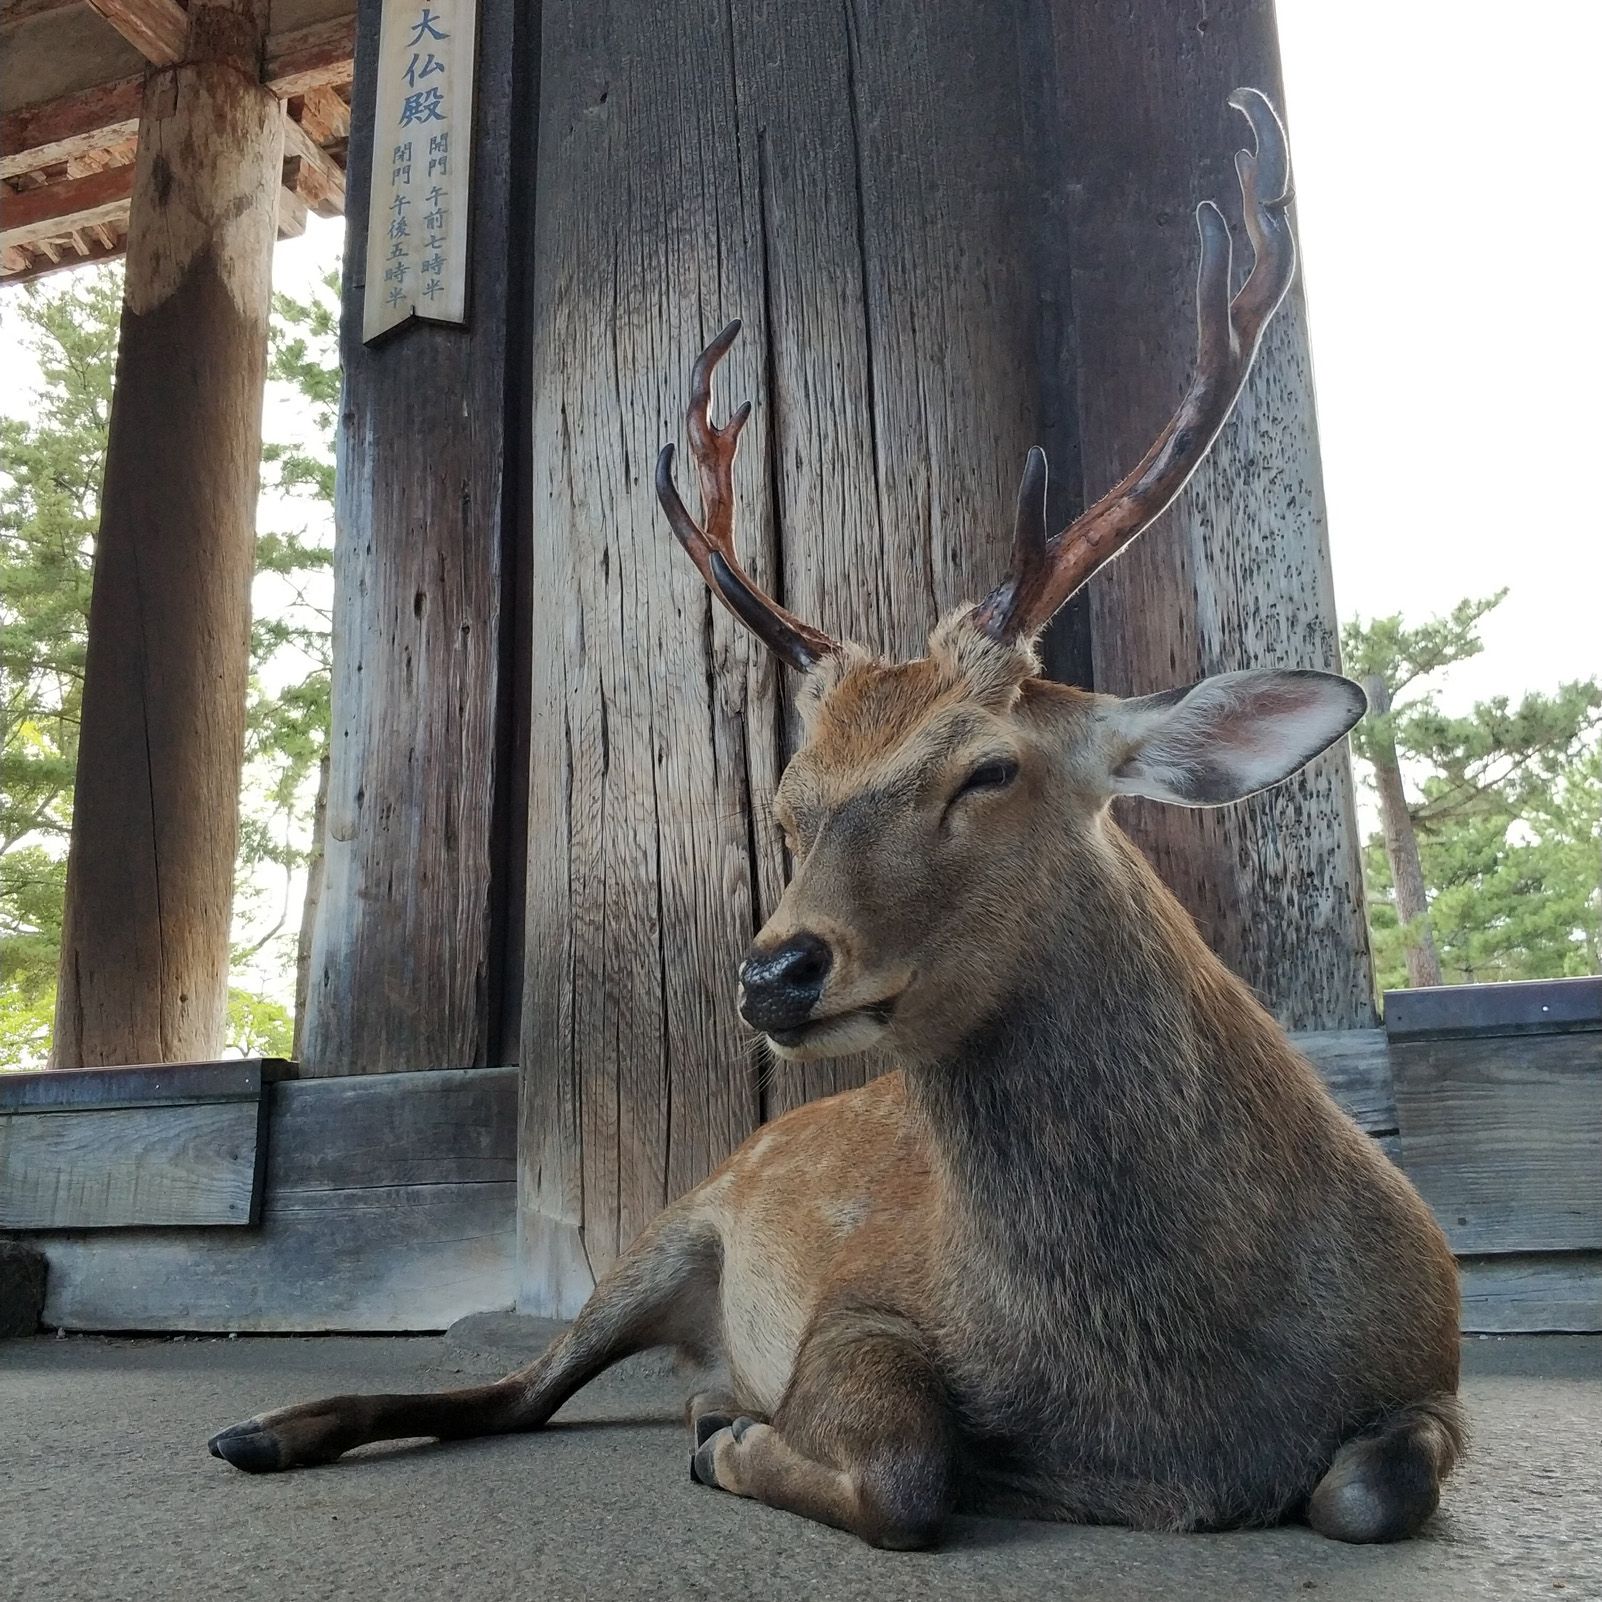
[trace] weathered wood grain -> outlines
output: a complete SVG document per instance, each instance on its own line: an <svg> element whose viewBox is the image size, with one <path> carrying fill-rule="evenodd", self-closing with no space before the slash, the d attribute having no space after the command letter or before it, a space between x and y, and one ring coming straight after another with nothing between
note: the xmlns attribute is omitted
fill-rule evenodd
<svg viewBox="0 0 1602 1602"><path fill-rule="evenodd" d="M766 808L793 738L786 687L709 600L661 527L648 480L657 448L680 435L685 377L696 350L731 315L748 329L721 376L725 408L748 396L757 406L736 475L743 551L755 577L829 630L887 652L916 652L940 611L985 592L1005 570L1012 493L1027 446L1044 442L1057 460L1052 511L1063 519L1139 457L1183 388L1193 341L1194 244L1147 194L1220 192L1239 136L1222 101L1241 75L1278 89L1267 4L1227 5L1199 75L1194 17L1176 1L1149 8L1137 25L1078 8L991 7L983 29L956 3L717 7L694 0L544 8L534 294L534 706L531 777L525 1018L524 1303L536 1312L571 1312L591 1279L664 1199L692 1183L753 1120L878 1071L869 1059L781 1070L758 1096L730 994L738 956L782 887L783 856ZM1185 852L1162 861L1189 894L1216 883L1213 938L1292 1024L1331 1028L1373 1022L1346 768L1332 760L1290 795L1217 823L1198 864ZM1206 493L1209 582L1202 603L1210 666L1333 661L1334 631L1300 311L1294 309ZM1136 605L1104 624L1129 636L1106 660L1113 688L1168 687L1195 626ZM1155 58L1160 86L1141 84L1132 128L1122 98ZM1159 128L1166 93L1184 109ZM1259 616L1240 597L1267 586Z"/></svg>
<svg viewBox="0 0 1602 1602"><path fill-rule="evenodd" d="M518 454L505 426L510 368L522 340L512 251L513 199L526 204L528 160L516 144L521 126L511 100L522 12L508 0L488 0L481 10L468 329L416 325L377 347L360 340L379 4L369 0L360 8L361 70L355 86L342 340L344 388L336 514L333 704L324 863L301 1040L302 1073L310 1076L480 1065L510 1059L514 1046L501 1040L505 902L512 893L509 838L523 829L509 796L521 793L507 673L516 642L517 540L525 525L515 471Z"/></svg>
<svg viewBox="0 0 1602 1602"><path fill-rule="evenodd" d="M326 1193L302 1193L271 1207L249 1242L220 1242L221 1231L130 1231L121 1237L47 1234L29 1238L44 1248L50 1264L44 1321L47 1326L84 1330L288 1333L438 1331L471 1312L508 1307L513 1299L514 1185L510 1183L362 1188Z"/></svg>
<svg viewBox="0 0 1602 1602"><path fill-rule="evenodd" d="M1593 976L1565 979L1448 986L1385 992L1385 1029L1392 1041L1427 1036L1442 1038L1466 1035L1517 1035L1587 1030L1602 1031L1602 977Z"/></svg>
<svg viewBox="0 0 1602 1602"><path fill-rule="evenodd" d="M1602 1333L1602 1253L1555 1253L1551 1254L1472 1257L1460 1262L1463 1330L1472 1333L1527 1333L1560 1332Z"/></svg>
<svg viewBox="0 0 1602 1602"><path fill-rule="evenodd" d="M1391 1047L1404 1165L1460 1254L1602 1249L1602 1032L1509 1038L1393 1041Z"/></svg>
<svg viewBox="0 0 1602 1602"><path fill-rule="evenodd" d="M293 1076L294 1064L274 1057L199 1063L186 1063L0 1074L0 1113L8 1112L177 1105L188 1106L210 1101L261 1101L265 1085Z"/></svg>
<svg viewBox="0 0 1602 1602"><path fill-rule="evenodd" d="M280 1201L291 1193L347 1189L355 1186L392 1187L439 1184L510 1183L515 1179L514 1135L517 1119L517 1070L502 1068L315 1080L278 1086L272 1094L267 1190Z"/></svg>
<svg viewBox="0 0 1602 1602"><path fill-rule="evenodd" d="M200 1104L0 1114L0 1229L101 1229L143 1225L250 1225L258 1219L261 1107L255 1099Z"/></svg>
<svg viewBox="0 0 1602 1602"><path fill-rule="evenodd" d="M1069 383L1050 302L1055 258L1032 255L1052 162L1025 160L1026 11L982 31L958 5L724 7L669 0L652 6L545 7L535 288L534 705L554 710L532 732L525 1021L525 1301L539 1311L566 1311L623 1242L767 1113L867 1076L866 1061L781 1071L759 1098L751 1047L733 1012L734 967L782 886L782 850L767 807L793 736L777 671L715 606L671 542L650 493L650 467L663 440L680 439L687 374L697 351L728 316L744 316L747 332L722 373L722 406L750 397L757 406L736 473L742 549L754 575L826 627L881 650L916 651L939 612L985 591L1004 569L1013 486L1027 446L1052 435Z"/></svg>
<svg viewBox="0 0 1602 1602"><path fill-rule="evenodd" d="M225 1005L249 639L249 612L272 254L282 153L282 113L272 93L220 59L188 62L153 76L143 101L119 350L90 615L54 1045L57 1066L204 1059L218 1053ZM259 52L261 17L243 1L194 0L191 25L226 22Z"/></svg>
<svg viewBox="0 0 1602 1602"><path fill-rule="evenodd" d="M1313 1064L1338 1103L1366 1132L1378 1135L1394 1134L1399 1128L1387 1039L1382 1029L1351 1030L1299 1032L1291 1036L1292 1044Z"/></svg>
<svg viewBox="0 0 1602 1602"><path fill-rule="evenodd" d="M269 1111L268 1161L260 1226L256 1231L130 1230L104 1234L61 1232L29 1235L46 1252L51 1266L46 1322L75 1329L291 1332L436 1330L471 1312L506 1307L514 1300L516 1071L506 1068L317 1080L273 1086Z"/></svg>
<svg viewBox="0 0 1602 1602"><path fill-rule="evenodd" d="M1174 409L1195 358L1196 200L1215 196L1233 220L1240 209L1231 155L1250 135L1225 98L1239 84L1257 85L1284 107L1271 0L1221 0L1201 12L1180 0L1138 6L1064 5L1051 7L1055 72L1070 128L1072 159L1063 176L1072 234L1072 316L1079 360L1077 402L1084 495L1096 497L1130 469ZM1185 684L1214 672L1255 666L1334 668L1338 646L1301 277L1271 327L1235 416L1175 507L1090 588L1095 688L1137 695ZM1199 922L1208 942L1290 1028L1364 1028L1375 1022L1349 764L1344 748L1321 758L1297 778L1234 807L1204 811L1120 802L1118 815Z"/></svg>

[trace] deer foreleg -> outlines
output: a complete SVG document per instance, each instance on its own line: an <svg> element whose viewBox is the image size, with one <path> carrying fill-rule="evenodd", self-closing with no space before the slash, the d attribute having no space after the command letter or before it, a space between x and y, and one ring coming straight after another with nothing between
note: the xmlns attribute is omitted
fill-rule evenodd
<svg viewBox="0 0 1602 1602"><path fill-rule="evenodd" d="M896 1549L925 1547L934 1543L953 1502L953 1430L943 1387L916 1332L897 1317L859 1310L828 1312L816 1322L803 1343L792 1381L772 1426L742 1416L709 1434L699 1431L691 1472L698 1481L852 1532L872 1545Z"/></svg>

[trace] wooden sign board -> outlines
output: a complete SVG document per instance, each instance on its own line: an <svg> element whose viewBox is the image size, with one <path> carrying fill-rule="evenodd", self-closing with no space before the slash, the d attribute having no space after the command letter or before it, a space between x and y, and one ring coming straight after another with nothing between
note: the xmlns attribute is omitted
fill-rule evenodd
<svg viewBox="0 0 1602 1602"><path fill-rule="evenodd" d="M477 0L382 0L367 245L363 337L368 342L411 320L459 324L466 321L467 265Z"/></svg>

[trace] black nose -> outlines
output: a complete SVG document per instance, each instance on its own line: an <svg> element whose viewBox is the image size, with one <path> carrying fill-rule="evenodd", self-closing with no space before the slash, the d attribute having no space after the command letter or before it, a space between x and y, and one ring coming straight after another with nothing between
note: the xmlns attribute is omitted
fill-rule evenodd
<svg viewBox="0 0 1602 1602"><path fill-rule="evenodd" d="M812 933L800 933L770 949L753 948L739 970L744 992L740 1011L747 1022L764 1031L793 1029L806 1021L818 1001L832 964L832 953L826 942Z"/></svg>

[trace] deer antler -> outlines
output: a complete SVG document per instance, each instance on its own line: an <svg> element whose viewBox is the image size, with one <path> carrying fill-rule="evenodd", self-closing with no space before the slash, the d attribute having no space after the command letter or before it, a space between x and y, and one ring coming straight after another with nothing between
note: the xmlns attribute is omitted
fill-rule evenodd
<svg viewBox="0 0 1602 1602"><path fill-rule="evenodd" d="M677 537L712 590L737 619L789 665L803 672L837 649L836 641L801 621L761 591L740 567L733 548L734 503L731 473L741 433L751 414L751 402L744 403L721 429L711 422L709 412L713 375L742 329L739 319L728 324L699 357L692 372L686 423L701 490L704 527L694 523L677 492L672 475L674 445L665 444L658 458L655 481L658 498Z"/></svg>
<svg viewBox="0 0 1602 1602"><path fill-rule="evenodd" d="M1203 201L1196 213L1201 242L1197 297L1198 353L1195 373L1176 413L1134 470L1055 537L1048 537L1045 516L1047 471L1045 455L1037 448L1030 452L1019 492L1012 566L1007 578L976 608L972 621L993 639L1011 640L1033 636L1090 577L1161 516L1206 456L1242 391L1265 327L1287 293L1295 268L1295 248L1286 212L1291 197L1286 134L1270 101L1257 89L1241 88L1228 99L1251 123L1257 149L1237 152L1235 163L1242 193L1244 222L1255 255L1249 276L1231 301L1231 242L1227 224L1215 204Z"/></svg>

